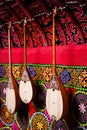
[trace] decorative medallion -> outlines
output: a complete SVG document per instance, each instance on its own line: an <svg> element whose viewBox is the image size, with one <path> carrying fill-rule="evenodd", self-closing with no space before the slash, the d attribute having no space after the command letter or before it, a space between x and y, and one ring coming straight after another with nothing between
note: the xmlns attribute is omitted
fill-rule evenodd
<svg viewBox="0 0 87 130"><path fill-rule="evenodd" d="M34 78L36 76L36 72L32 66L30 66L29 68L28 66L28 71L31 77Z"/></svg>
<svg viewBox="0 0 87 130"><path fill-rule="evenodd" d="M5 104L2 104L1 108L0 119L6 126L12 126L14 122L14 114L10 113L9 112Z"/></svg>
<svg viewBox="0 0 87 130"><path fill-rule="evenodd" d="M29 124L31 124L30 128L32 129L30 130L48 130L49 126L49 122L48 119L44 113L40 112L36 112L32 115L31 119L31 123Z"/></svg>
<svg viewBox="0 0 87 130"><path fill-rule="evenodd" d="M60 77L62 81L64 84L68 82L70 79L70 73L65 69L60 73Z"/></svg>
<svg viewBox="0 0 87 130"><path fill-rule="evenodd" d="M87 92L79 91L77 91L74 95L72 101L72 112L75 119L81 126L87 126Z"/></svg>

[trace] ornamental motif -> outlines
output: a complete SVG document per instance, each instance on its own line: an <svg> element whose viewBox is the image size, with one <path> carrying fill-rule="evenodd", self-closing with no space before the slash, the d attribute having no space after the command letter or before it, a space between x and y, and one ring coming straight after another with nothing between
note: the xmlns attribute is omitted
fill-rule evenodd
<svg viewBox="0 0 87 130"><path fill-rule="evenodd" d="M0 120L7 126L12 126L14 122L14 114L10 113L9 112L5 104L2 104L1 109Z"/></svg>
<svg viewBox="0 0 87 130"><path fill-rule="evenodd" d="M68 87L68 86L72 88L74 87L74 88L78 87L78 89L81 89L79 90L86 88L87 84L86 78L87 76L87 67L73 66L61 66L63 65L59 66L60 65L56 66L56 70L58 75L60 76L61 80L63 83L64 84ZM36 81L36 80L39 81L47 81L47 82L51 80L52 76L52 67L53 66L49 65L34 64L30 65L27 65L28 69L28 71L30 74L32 79ZM24 70L24 69L23 65L14 65L12 66L13 76L14 74L15 78L20 79L21 77L21 75ZM7 80L8 78L9 72L9 68L8 64L4 64L3 66L1 65L4 69L6 73L5 74L4 73L3 80ZM2 81L2 78L0 78L0 81ZM83 70L84 68L84 72Z"/></svg>
<svg viewBox="0 0 87 130"><path fill-rule="evenodd" d="M70 73L65 69L60 73L60 77L62 81L64 84L68 82L70 79Z"/></svg>
<svg viewBox="0 0 87 130"><path fill-rule="evenodd" d="M72 112L74 117L76 121L77 122L82 126L87 126L87 93L86 92L78 91L74 94L72 101Z"/></svg>
<svg viewBox="0 0 87 130"><path fill-rule="evenodd" d="M31 130L48 130L49 126L49 124L48 119L44 113L40 112L37 112L33 114L31 118L31 123L29 124L31 124L30 128L31 126Z"/></svg>
<svg viewBox="0 0 87 130"><path fill-rule="evenodd" d="M83 70L79 76L79 81L82 87L87 87L87 70Z"/></svg>
<svg viewBox="0 0 87 130"><path fill-rule="evenodd" d="M1 83L0 84L0 92L1 100L3 101L4 100L5 102L6 96L6 88L8 83L7 82L3 82Z"/></svg>
<svg viewBox="0 0 87 130"><path fill-rule="evenodd" d="M12 69L13 74L15 78L19 78L21 74L21 67L17 66L13 66Z"/></svg>
<svg viewBox="0 0 87 130"><path fill-rule="evenodd" d="M74 95L72 99L72 112L74 117L73 120L75 123L79 124L80 127L73 126L74 128L71 128L77 130L81 129L85 130L85 126L87 129L87 117L86 119L87 111L87 103L86 99L87 99L86 89L87 83L86 79L87 75L87 67L82 66L63 66L57 65L56 68L56 70L65 86L67 91L70 96ZM35 64L29 65L28 63L27 67L32 79L34 80L35 86L37 90L36 97L34 101L29 103L28 106L28 110L30 118L31 118L34 113L36 113L37 110L43 112L44 114L52 125L50 127L55 129L58 128L60 130L67 127L65 122L61 122L64 127L63 128L59 127L59 122L53 124L51 121L52 121L49 116L49 115L46 110L46 105L45 101L46 89L50 87L49 84L50 79L51 81L52 75L52 66L43 64L44 65L39 64ZM24 117L21 118L21 117L17 111L17 115L15 118L16 119L14 123L14 119L12 123L8 122L9 119L5 120L5 118L0 117L0 123L1 123L5 126L0 126L4 130L5 128L11 130L18 129L16 130L22 129L24 129L23 130L27 128L28 130L29 125L26 121L26 118ZM0 65L0 67L1 65L4 69L6 73L0 78L0 98L2 103L5 102L5 95L8 78L9 72L9 65L7 64ZM18 79L18 83L19 82L21 75L24 69L23 64L19 64L21 65L14 65L13 64L12 69L14 76ZM43 130L44 124L39 123L37 123L37 130L42 128ZM3 117L8 116L7 112L6 114L3 114ZM75 91L77 91L77 90L81 91L80 93ZM20 72L20 73L18 72L19 70ZM17 76L16 74L17 72ZM84 82L85 80L85 84ZM1 114L0 116L2 116ZM51 130L53 129L49 129ZM1 108L2 110L2 107ZM38 116L37 117L38 119Z"/></svg>
<svg viewBox="0 0 87 130"><path fill-rule="evenodd" d="M41 67L35 66L34 68L37 74L36 75L34 78L34 80L42 80L43 79L43 75L44 69L43 68L45 67Z"/></svg>
<svg viewBox="0 0 87 130"><path fill-rule="evenodd" d="M34 68L31 66L29 68L28 66L28 71L31 77L34 78L36 76L36 72Z"/></svg>
<svg viewBox="0 0 87 130"><path fill-rule="evenodd" d="M0 78L1 78L5 75L6 71L3 66L0 66Z"/></svg>
<svg viewBox="0 0 87 130"><path fill-rule="evenodd" d="M50 67L46 67L43 73L44 78L47 82L48 81L51 79L52 75L52 68Z"/></svg>

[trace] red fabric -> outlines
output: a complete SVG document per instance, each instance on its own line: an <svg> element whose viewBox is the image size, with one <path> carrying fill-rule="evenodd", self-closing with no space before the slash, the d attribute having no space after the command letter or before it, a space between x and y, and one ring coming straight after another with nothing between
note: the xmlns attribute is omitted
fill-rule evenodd
<svg viewBox="0 0 87 130"><path fill-rule="evenodd" d="M87 45L64 45L60 46L56 46L56 64L69 65L70 65L87 66ZM27 48L27 63L30 64L52 64L52 46L46 47L31 48ZM22 48L12 48L12 63L15 64L22 64L24 61L24 49ZM8 49L0 49L0 63L8 63Z"/></svg>

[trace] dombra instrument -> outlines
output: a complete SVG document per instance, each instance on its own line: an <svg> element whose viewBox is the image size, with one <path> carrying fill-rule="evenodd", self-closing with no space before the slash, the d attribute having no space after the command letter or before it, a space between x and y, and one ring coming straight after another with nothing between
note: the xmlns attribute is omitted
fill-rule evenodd
<svg viewBox="0 0 87 130"><path fill-rule="evenodd" d="M11 22L9 22L8 33L8 37L9 51L9 77L8 84L6 90L6 105L9 112L12 113L16 111L21 107L21 103L22 103L19 96L19 87L17 82L14 76L13 77L12 68L11 60L12 58L11 53L11 49L10 34L11 26Z"/></svg>
<svg viewBox="0 0 87 130"><path fill-rule="evenodd" d="M59 77L56 72L56 53L55 38L55 17L57 10L55 6L55 9L53 11L53 35L52 40L53 46L52 50L53 48L53 72L51 80L49 82L49 88L47 89L46 98L46 106L48 113L52 119L52 120L56 120L56 121L62 118L65 118L67 116L69 107L68 98L65 88L62 83L61 79Z"/></svg>
<svg viewBox="0 0 87 130"><path fill-rule="evenodd" d="M31 80L27 70L26 59L26 42L25 29L26 24L27 22L25 17L24 22L24 71L23 71L21 79L19 85L19 94L21 99L23 103L27 104L28 103L32 100L33 96L33 94L34 88L33 88Z"/></svg>

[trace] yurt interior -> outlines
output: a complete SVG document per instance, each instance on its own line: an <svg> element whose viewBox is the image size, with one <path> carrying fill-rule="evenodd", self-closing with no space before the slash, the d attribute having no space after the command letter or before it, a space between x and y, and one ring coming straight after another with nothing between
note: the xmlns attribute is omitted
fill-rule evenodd
<svg viewBox="0 0 87 130"><path fill-rule="evenodd" d="M0 0L0 130L87 130L87 0Z"/></svg>

